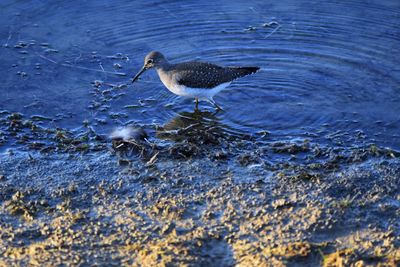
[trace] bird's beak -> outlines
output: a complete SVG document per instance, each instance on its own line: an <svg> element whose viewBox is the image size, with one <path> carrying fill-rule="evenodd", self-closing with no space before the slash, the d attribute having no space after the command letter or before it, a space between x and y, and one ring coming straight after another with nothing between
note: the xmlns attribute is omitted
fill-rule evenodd
<svg viewBox="0 0 400 267"><path fill-rule="evenodd" d="M132 80L132 83L136 81L142 73L148 69L148 68L145 67L147 66L143 66L141 70L136 74Z"/></svg>

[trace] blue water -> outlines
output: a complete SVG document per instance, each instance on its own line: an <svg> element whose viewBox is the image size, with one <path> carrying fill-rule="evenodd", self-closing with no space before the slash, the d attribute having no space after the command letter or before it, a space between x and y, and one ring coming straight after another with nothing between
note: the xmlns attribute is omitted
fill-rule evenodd
<svg viewBox="0 0 400 267"><path fill-rule="evenodd" d="M269 131L274 138L289 139L301 137L322 140L336 135L355 143L358 139L351 136L362 137L360 142L371 142L400 149L400 1L265 1L177 1L12 1L2 0L0 4L0 110L23 113L26 117L40 115L53 119L51 126L79 130L85 119L99 132L108 133L115 127L129 123L141 124L149 128L167 123L183 112L191 112L194 107L193 101L175 96L165 89L154 71L149 71L133 86L127 82L142 66L144 57L150 50L160 50L171 61L200 60L225 65L258 66L263 69L256 74L237 81L214 98L225 110L210 118L230 131L254 134L261 131ZM212 111L212 106L201 102L201 109Z"/></svg>

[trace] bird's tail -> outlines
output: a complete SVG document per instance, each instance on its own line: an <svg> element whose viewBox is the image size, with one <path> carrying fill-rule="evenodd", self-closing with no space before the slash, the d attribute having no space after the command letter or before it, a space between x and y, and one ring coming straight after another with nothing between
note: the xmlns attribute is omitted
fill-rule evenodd
<svg viewBox="0 0 400 267"><path fill-rule="evenodd" d="M249 75L257 72L260 68L258 67L232 67L230 68L237 77L237 78Z"/></svg>

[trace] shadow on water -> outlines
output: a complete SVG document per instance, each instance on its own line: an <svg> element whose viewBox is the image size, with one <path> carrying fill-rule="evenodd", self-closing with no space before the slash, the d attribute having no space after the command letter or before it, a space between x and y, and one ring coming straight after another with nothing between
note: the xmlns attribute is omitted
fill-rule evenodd
<svg viewBox="0 0 400 267"><path fill-rule="evenodd" d="M192 138L199 138L200 134L203 138L202 139L206 138L206 136L211 136L214 138L228 133L233 134L233 131L230 131L228 127L219 121L221 120L217 118L218 112L203 111L197 110L192 111L194 112L182 112L178 114L162 126L157 129L156 134L157 138L174 141L181 141L186 140Z"/></svg>

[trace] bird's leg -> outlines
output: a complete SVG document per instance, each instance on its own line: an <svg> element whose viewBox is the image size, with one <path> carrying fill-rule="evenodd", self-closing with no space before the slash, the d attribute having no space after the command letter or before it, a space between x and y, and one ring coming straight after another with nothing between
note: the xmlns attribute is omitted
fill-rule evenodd
<svg viewBox="0 0 400 267"><path fill-rule="evenodd" d="M216 103L213 99L214 98L209 98L208 101L212 104L213 104L217 111L223 111L223 109L218 105Z"/></svg>
<svg viewBox="0 0 400 267"><path fill-rule="evenodd" d="M198 110L198 106L199 100L198 102L198 97L196 97L195 100L195 110Z"/></svg>

